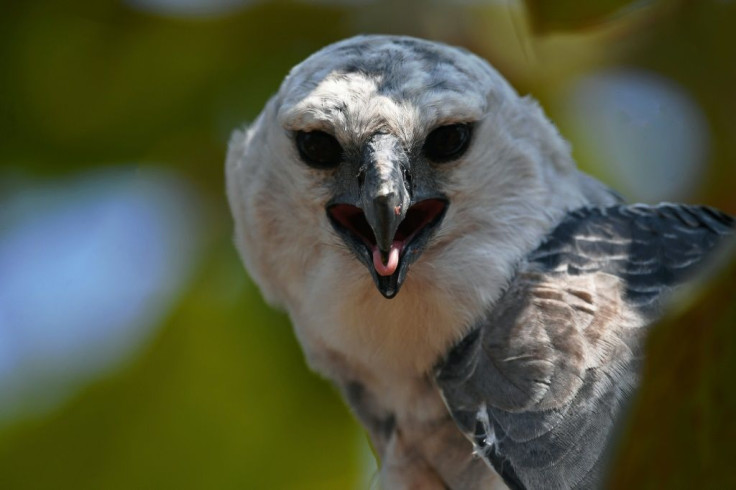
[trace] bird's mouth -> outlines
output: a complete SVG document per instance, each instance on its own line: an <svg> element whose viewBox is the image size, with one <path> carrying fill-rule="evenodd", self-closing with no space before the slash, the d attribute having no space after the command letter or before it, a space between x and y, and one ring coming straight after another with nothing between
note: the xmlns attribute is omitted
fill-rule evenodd
<svg viewBox="0 0 736 490"><path fill-rule="evenodd" d="M328 206L327 214L334 228L360 260L368 267L379 291L387 298L393 298L397 293L406 276L409 265L417 260L423 251L429 239L440 225L449 204L445 199L434 198L421 201L409 207L404 218L397 228L389 250L380 250L376 238L363 210L357 206L341 203Z"/></svg>

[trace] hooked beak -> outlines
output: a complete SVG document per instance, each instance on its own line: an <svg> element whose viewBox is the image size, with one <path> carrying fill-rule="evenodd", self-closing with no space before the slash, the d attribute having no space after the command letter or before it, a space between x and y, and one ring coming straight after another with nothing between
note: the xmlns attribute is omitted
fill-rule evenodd
<svg viewBox="0 0 736 490"><path fill-rule="evenodd" d="M375 238L375 247L371 254L376 272L381 276L390 276L395 272L398 266L399 252L399 243L395 238L400 224L405 217L410 204L410 198L408 190L400 163L389 159L376 159L363 170L361 190L361 207Z"/></svg>
<svg viewBox="0 0 736 490"><path fill-rule="evenodd" d="M412 200L411 184L407 180L407 157L392 135L378 134L368 142L359 174L359 194L353 203L329 203L327 213L333 226L349 247L368 268L379 291L387 298L393 298L398 292L405 278L409 265L418 259L431 235L438 226L444 215L447 207L447 199L437 196L416 202Z"/></svg>

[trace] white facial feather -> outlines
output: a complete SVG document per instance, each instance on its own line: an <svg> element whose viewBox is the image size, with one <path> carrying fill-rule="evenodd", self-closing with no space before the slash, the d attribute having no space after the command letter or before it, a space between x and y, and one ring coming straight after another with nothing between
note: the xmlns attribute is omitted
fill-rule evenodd
<svg viewBox="0 0 736 490"><path fill-rule="evenodd" d="M288 310L311 365L329 377L340 378L333 358L349 359L351 369L380 376L416 376L430 369L447 350L498 297L519 261L536 246L566 211L593 202L613 202L602 186L577 173L567 145L533 100L519 97L503 78L484 61L465 51L440 44L399 37L363 36L332 44L294 68L250 129L233 133L227 163L227 189L236 224L235 241L247 267L268 301ZM368 270L353 255L329 224L324 208L331 197L330 171L312 169L299 160L291 131L317 129L333 134L342 144L363 142L378 130L395 134L407 148L420 148L430 130L452 122L476 122L470 148L458 161L436 166L435 171L450 204L443 223L421 257L409 269L405 283L395 299L387 300L377 291Z"/></svg>

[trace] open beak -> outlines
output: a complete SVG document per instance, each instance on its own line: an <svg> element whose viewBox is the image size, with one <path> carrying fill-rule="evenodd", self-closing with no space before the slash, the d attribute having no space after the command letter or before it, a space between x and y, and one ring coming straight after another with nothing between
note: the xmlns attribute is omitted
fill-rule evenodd
<svg viewBox="0 0 736 490"><path fill-rule="evenodd" d="M387 298L392 298L397 294L405 278L409 265L418 259L430 237L439 225L447 208L447 200L440 196L431 197L414 203L409 184L406 180L406 166L402 159L405 155L398 149L396 139L389 135L379 134L369 141L359 177L360 194L353 203L337 202L328 205L327 214L333 226L356 256L368 267L379 291Z"/></svg>

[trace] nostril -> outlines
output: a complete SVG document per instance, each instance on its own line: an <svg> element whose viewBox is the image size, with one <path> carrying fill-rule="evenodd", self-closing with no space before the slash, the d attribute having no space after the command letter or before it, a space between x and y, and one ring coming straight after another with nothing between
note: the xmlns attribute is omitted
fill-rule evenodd
<svg viewBox="0 0 736 490"><path fill-rule="evenodd" d="M363 166L359 169L357 177L359 187L362 188L364 184L366 175L366 171L365 166Z"/></svg>
<svg viewBox="0 0 736 490"><path fill-rule="evenodd" d="M405 188L407 192L411 193L411 175L405 166L402 165L401 170L402 172L404 188Z"/></svg>

